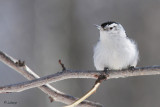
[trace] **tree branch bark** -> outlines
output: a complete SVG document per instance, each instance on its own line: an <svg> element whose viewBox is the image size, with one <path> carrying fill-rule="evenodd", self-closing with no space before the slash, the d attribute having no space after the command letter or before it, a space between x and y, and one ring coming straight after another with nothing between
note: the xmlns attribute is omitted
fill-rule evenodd
<svg viewBox="0 0 160 107"><path fill-rule="evenodd" d="M11 57L0 51L0 61L1 61L24 76L25 77L31 81L28 81L16 84L9 85L1 87L0 88L0 93L9 92L18 92L26 90L32 88L38 87L44 92L50 96L54 97L54 100L57 101L67 104L70 104L77 100L77 98L67 95L59 91L50 85L48 84L54 82L55 82L66 79L73 78L87 78L96 79L100 76L99 75L109 76L107 79L120 78L124 78L134 76L154 75L156 75L160 74L160 66L139 67L132 70L124 69L126 70L110 70L106 73L105 73L101 71L97 71L91 70L93 71L86 71L70 70L66 70L62 72L58 72L54 74L46 76L45 76L41 78L36 74L28 67L23 62L16 60ZM99 104L94 102L86 101L84 101L77 106L79 107L101 107L103 106Z"/></svg>
<svg viewBox="0 0 160 107"><path fill-rule="evenodd" d="M152 66L148 67L142 67L136 68L133 70L127 70L129 69L121 70L110 70L105 74L104 72L100 71L77 71L67 70L62 72L58 72L54 74L46 76L33 80L20 83L16 84L9 85L2 87L0 87L0 93L7 92L18 92L23 91L28 89L37 87L54 82L71 78L85 78L98 79L99 74L100 75L110 75L106 78L109 79L120 78L124 78L134 76L138 76L151 75L155 75L160 74L160 66Z"/></svg>
<svg viewBox="0 0 160 107"><path fill-rule="evenodd" d="M22 63L19 61L6 54L1 51L0 52L0 61L1 61L5 64L19 73L29 80L34 80L32 79L41 78L35 73L28 67L23 63ZM67 95L59 91L50 85L48 84L44 85L43 85L39 87L41 90L50 96L54 98L55 101L61 102L66 104L70 104L76 101L79 98L72 97L74 96ZM98 103L93 102L89 101L83 101L82 103L77 106L80 107L101 107L103 106ZM5 92L4 90L3 92Z"/></svg>

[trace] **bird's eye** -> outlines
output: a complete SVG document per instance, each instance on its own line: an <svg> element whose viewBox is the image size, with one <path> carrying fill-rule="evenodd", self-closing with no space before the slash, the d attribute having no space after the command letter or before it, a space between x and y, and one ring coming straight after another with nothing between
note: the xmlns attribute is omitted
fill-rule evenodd
<svg viewBox="0 0 160 107"><path fill-rule="evenodd" d="M114 27L110 27L110 30L114 29L112 28Z"/></svg>

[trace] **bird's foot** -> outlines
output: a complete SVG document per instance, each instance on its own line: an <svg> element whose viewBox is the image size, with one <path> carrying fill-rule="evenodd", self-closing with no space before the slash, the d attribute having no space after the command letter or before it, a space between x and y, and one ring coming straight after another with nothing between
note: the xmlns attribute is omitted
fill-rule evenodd
<svg viewBox="0 0 160 107"><path fill-rule="evenodd" d="M135 67L133 66L129 66L128 69L129 70L133 72L135 69Z"/></svg>
<svg viewBox="0 0 160 107"><path fill-rule="evenodd" d="M108 70L110 69L107 67L105 67L103 73L104 71L104 75L107 75L108 78L109 75Z"/></svg>
<svg viewBox="0 0 160 107"><path fill-rule="evenodd" d="M107 73L109 69L108 67L105 67L104 70L105 73Z"/></svg>

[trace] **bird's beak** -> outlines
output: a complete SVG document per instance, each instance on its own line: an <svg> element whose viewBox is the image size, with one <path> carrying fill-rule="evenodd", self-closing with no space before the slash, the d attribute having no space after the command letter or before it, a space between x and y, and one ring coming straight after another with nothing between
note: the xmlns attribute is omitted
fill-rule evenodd
<svg viewBox="0 0 160 107"><path fill-rule="evenodd" d="M102 30L102 27L99 25L94 24L95 27L96 25L97 29Z"/></svg>

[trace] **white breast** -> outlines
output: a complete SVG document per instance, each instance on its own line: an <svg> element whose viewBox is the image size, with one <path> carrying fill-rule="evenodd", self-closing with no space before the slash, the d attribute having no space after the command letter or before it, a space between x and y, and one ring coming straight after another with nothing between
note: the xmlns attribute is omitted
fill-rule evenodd
<svg viewBox="0 0 160 107"><path fill-rule="evenodd" d="M126 36L125 38L119 37L120 38L115 37L111 37L104 41L99 41L95 47L94 50L94 57L93 55L94 60L94 64L97 70L104 70L105 67L108 67L110 69L115 69L115 70L127 68L129 66L136 66L138 59L138 51L136 45L133 41L130 41Z"/></svg>

